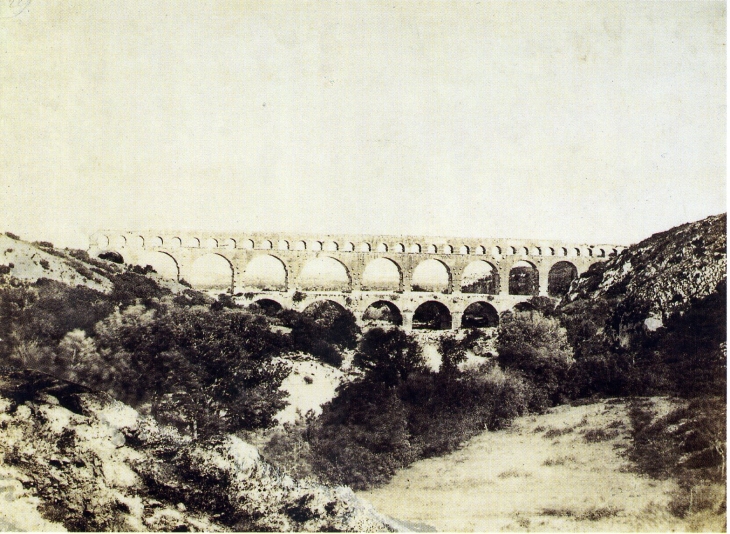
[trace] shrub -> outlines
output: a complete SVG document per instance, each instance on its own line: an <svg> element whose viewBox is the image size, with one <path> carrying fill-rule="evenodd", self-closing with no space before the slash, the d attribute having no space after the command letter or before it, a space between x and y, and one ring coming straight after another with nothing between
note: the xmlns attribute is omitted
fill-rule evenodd
<svg viewBox="0 0 730 534"><path fill-rule="evenodd" d="M113 251L107 251L99 254L99 258L103 260L109 261L118 264L123 264L124 260L122 256L118 253Z"/></svg>
<svg viewBox="0 0 730 534"><path fill-rule="evenodd" d="M9 232L5 232L5 235L10 238L16 240L20 240L21 238L17 235L8 231Z"/></svg>
<svg viewBox="0 0 730 534"><path fill-rule="evenodd" d="M411 373L425 369L425 363L420 346L413 337L399 329L391 329L373 328L363 336L353 360L353 364L362 369L376 381L389 385L394 385L408 378Z"/></svg>
<svg viewBox="0 0 730 534"><path fill-rule="evenodd" d="M498 329L497 349L499 353L499 363L506 368L516 370L532 383L533 391L530 404L532 409L539 411L549 405L564 401L563 389L568 376L568 372L574 361L572 349L568 343L566 332L557 319L543 316L539 311L504 313Z"/></svg>

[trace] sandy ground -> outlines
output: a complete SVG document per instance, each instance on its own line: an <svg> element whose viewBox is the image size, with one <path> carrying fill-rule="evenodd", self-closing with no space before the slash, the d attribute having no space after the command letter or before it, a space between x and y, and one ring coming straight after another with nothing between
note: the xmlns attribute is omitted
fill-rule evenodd
<svg viewBox="0 0 730 534"><path fill-rule="evenodd" d="M386 487L359 493L381 512L404 521L429 525L440 531L654 531L685 530L686 526L668 512L666 506L675 487L672 481L657 481L631 472L629 462L620 455L627 445L629 422L625 405L602 402L578 407L560 407L545 415L519 418L510 430L485 433L473 439L461 450L447 456L420 461L403 470ZM591 429L606 429L610 434L590 443Z"/></svg>

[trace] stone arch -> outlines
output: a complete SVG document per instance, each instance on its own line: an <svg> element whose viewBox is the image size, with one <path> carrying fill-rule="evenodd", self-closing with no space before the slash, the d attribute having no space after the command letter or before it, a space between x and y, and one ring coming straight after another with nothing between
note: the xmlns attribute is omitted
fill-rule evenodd
<svg viewBox="0 0 730 534"><path fill-rule="evenodd" d="M385 253L383 252L388 252L388 245L384 243L379 243L376 248L376 252Z"/></svg>
<svg viewBox="0 0 730 534"><path fill-rule="evenodd" d="M295 244L294 249L298 251L302 251L307 250L307 246L305 241L301 240Z"/></svg>
<svg viewBox="0 0 730 534"><path fill-rule="evenodd" d="M581 255L581 249L576 247L571 250L571 255L575 256L576 257L580 257Z"/></svg>
<svg viewBox="0 0 730 534"><path fill-rule="evenodd" d="M398 243L393 247L394 252L399 253L403 253L405 252L405 248L403 244L402 243Z"/></svg>
<svg viewBox="0 0 730 534"><path fill-rule="evenodd" d="M558 255L564 257L565 257L568 255L568 251L566 247L562 247L558 249Z"/></svg>
<svg viewBox="0 0 730 534"><path fill-rule="evenodd" d="M510 270L509 275L509 294L514 295L538 295L539 289L539 276L538 271L533 263L522 260L515 263Z"/></svg>
<svg viewBox="0 0 730 534"><path fill-rule="evenodd" d="M523 256L527 256L529 255L529 251L528 247L521 247L520 250L520 254Z"/></svg>
<svg viewBox="0 0 730 534"><path fill-rule="evenodd" d="M436 259L426 259L418 264L413 271L411 285L413 291L442 292L448 291L451 281L451 273L447 265L441 261Z"/></svg>
<svg viewBox="0 0 730 534"><path fill-rule="evenodd" d="M532 250L531 254L534 256L540 256L542 255L542 251L540 247L533 247Z"/></svg>
<svg viewBox="0 0 730 534"><path fill-rule="evenodd" d="M340 317L349 313L344 305L332 299L317 299L309 304L302 310L302 314L307 315L320 325L326 328L331 328Z"/></svg>
<svg viewBox="0 0 730 534"><path fill-rule="evenodd" d="M253 308L255 310L260 310L261 313L268 316L274 316L281 312L285 308L279 301L269 298L261 298L256 300L249 305L249 308Z"/></svg>
<svg viewBox="0 0 730 534"><path fill-rule="evenodd" d="M433 244L429 245L428 246L426 252L430 254L434 254L437 253L437 246Z"/></svg>
<svg viewBox="0 0 730 534"><path fill-rule="evenodd" d="M498 271L495 266L488 262L483 260L479 260L471 262L467 265L463 272L461 286L461 292L466 293L489 294L494 295L499 293L499 276Z"/></svg>
<svg viewBox="0 0 730 534"><path fill-rule="evenodd" d="M118 248L125 248L127 243L127 240L125 236L121 235L116 237L115 237L113 241L109 244L113 247Z"/></svg>
<svg viewBox="0 0 730 534"><path fill-rule="evenodd" d="M264 250L271 250L273 247L273 243L269 240L263 240L260 244L259 249Z"/></svg>
<svg viewBox="0 0 730 534"><path fill-rule="evenodd" d="M369 243L363 242L365 243L361 243L358 248L360 252L370 252L371 250L371 246Z"/></svg>
<svg viewBox="0 0 730 534"><path fill-rule="evenodd" d="M517 248L513 246L509 246L507 249L507 254L510 255L517 255Z"/></svg>
<svg viewBox="0 0 730 534"><path fill-rule="evenodd" d="M196 237L192 237L188 242L188 247L193 248L200 248L200 239Z"/></svg>
<svg viewBox="0 0 730 534"><path fill-rule="evenodd" d="M323 250L326 251L330 252L334 252L339 250L339 247L337 243L333 241L328 241L324 243Z"/></svg>
<svg viewBox="0 0 730 534"><path fill-rule="evenodd" d="M469 304L464 311L462 317L461 328L484 328L497 327L499 324L499 315L496 309L489 302L480 301Z"/></svg>
<svg viewBox="0 0 730 534"><path fill-rule="evenodd" d="M361 281L362 290L379 291L397 291L401 289L402 275L402 270L399 264L389 258L382 257L373 260L368 263L363 271Z"/></svg>
<svg viewBox="0 0 730 534"><path fill-rule="evenodd" d="M134 236L132 241L132 245L139 248L144 248L145 244L145 240L143 236Z"/></svg>
<svg viewBox="0 0 730 534"><path fill-rule="evenodd" d="M547 247L545 250L545 255L550 256L554 256L555 254L555 249L552 247Z"/></svg>
<svg viewBox="0 0 730 534"><path fill-rule="evenodd" d="M286 240L279 240L277 246L278 250L289 250L289 242Z"/></svg>
<svg viewBox="0 0 730 534"><path fill-rule="evenodd" d="M313 251L322 251L323 243L320 241L315 240L315 241L312 242L311 245L310 249Z"/></svg>
<svg viewBox="0 0 730 534"><path fill-rule="evenodd" d="M150 241L150 246L153 247L162 247L163 245L163 238L159 236L154 236Z"/></svg>
<svg viewBox="0 0 730 534"><path fill-rule="evenodd" d="M562 297L567 293L573 280L577 277L577 268L573 263L566 261L559 261L552 266L548 274L548 295L554 297Z"/></svg>
<svg viewBox="0 0 730 534"><path fill-rule="evenodd" d="M247 239L242 242L242 248L248 250L253 250L254 248L254 241L251 239Z"/></svg>
<svg viewBox="0 0 730 534"><path fill-rule="evenodd" d="M481 246L476 247L475 252L475 254L480 255L484 255L486 254L486 250L485 247L480 245Z"/></svg>
<svg viewBox="0 0 730 534"><path fill-rule="evenodd" d="M208 238L206 241L206 248L212 249L214 248L218 248L218 240L214 238Z"/></svg>
<svg viewBox="0 0 730 534"><path fill-rule="evenodd" d="M182 245L182 240L178 237L173 237L170 241L170 248L176 249L181 247Z"/></svg>
<svg viewBox="0 0 730 534"><path fill-rule="evenodd" d="M498 257L501 256L502 252L502 248L498 246L494 246L492 250L492 254L494 257Z"/></svg>
<svg viewBox="0 0 730 534"><path fill-rule="evenodd" d="M432 300L423 303L416 308L413 317L413 329L443 330L450 329L452 325L452 319L451 312L445 304Z"/></svg>
<svg viewBox="0 0 730 534"><path fill-rule="evenodd" d="M147 251L140 255L138 263L142 267L149 265L154 269L156 273L162 277L177 280L179 279L179 265L177 260L170 254L160 251Z"/></svg>
<svg viewBox="0 0 730 534"><path fill-rule="evenodd" d="M411 253L421 253L421 246L418 244L412 244L411 246L410 244L409 251Z"/></svg>
<svg viewBox="0 0 730 534"><path fill-rule="evenodd" d="M221 246L224 248L231 250L236 248L237 243L234 238L229 238L223 241Z"/></svg>
<svg viewBox="0 0 730 534"><path fill-rule="evenodd" d="M470 249L468 246L464 245L462 245L459 250L459 254L466 255L467 255L470 253Z"/></svg>
<svg viewBox="0 0 730 534"><path fill-rule="evenodd" d="M336 259L328 256L322 256L308 260L300 272L298 280L298 285L302 290L323 291L349 291L351 288L351 280L349 272L347 268L343 263Z"/></svg>
<svg viewBox="0 0 730 534"><path fill-rule="evenodd" d="M604 249L603 248L599 248L598 250L597 257L605 257L606 254Z"/></svg>
<svg viewBox="0 0 730 534"><path fill-rule="evenodd" d="M445 254L452 254L453 252L453 247L450 245L444 245L442 248L442 253Z"/></svg>
<svg viewBox="0 0 730 534"><path fill-rule="evenodd" d="M110 245L110 241L108 237L105 235L100 235L96 237L96 244L98 248L105 249Z"/></svg>
<svg viewBox="0 0 730 534"><path fill-rule="evenodd" d="M189 276L189 282L195 287L207 290L223 290L228 291L232 290L233 284L234 270L230 260L221 254L215 253L208 253L196 259L190 267Z"/></svg>
<svg viewBox="0 0 730 534"><path fill-rule="evenodd" d="M349 252L353 252L354 250L354 244L351 242L345 242L342 247L342 251Z"/></svg>
<svg viewBox="0 0 730 534"><path fill-rule="evenodd" d="M369 326L376 326L383 323L398 326L402 326L403 322L402 314L399 308L392 302L384 300L379 300L372 303L368 306L363 314L362 319L363 323Z"/></svg>
<svg viewBox="0 0 730 534"><path fill-rule="evenodd" d="M279 258L273 255L267 254L263 254L255 257L248 262L241 276L240 285L246 288L250 287L266 291L287 291L288 287L288 271L284 262Z"/></svg>

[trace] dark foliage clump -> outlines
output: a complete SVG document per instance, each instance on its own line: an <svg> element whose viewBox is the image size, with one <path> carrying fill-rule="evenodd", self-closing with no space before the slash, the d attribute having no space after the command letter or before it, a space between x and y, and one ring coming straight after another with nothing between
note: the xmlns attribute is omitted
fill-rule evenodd
<svg viewBox="0 0 730 534"><path fill-rule="evenodd" d="M674 493L669 508L676 516L683 517L690 513L708 510L719 514L725 512L726 494L725 482L726 472L726 423L727 419L725 399L721 397L706 397L694 399L685 406L674 410L665 416L657 418L649 401L635 400L630 408L632 442L627 453L638 471L658 479L673 478L679 482L679 490Z"/></svg>
<svg viewBox="0 0 730 534"><path fill-rule="evenodd" d="M572 347L568 343L566 331L557 318L547 317L538 311L512 312L503 313L499 326L497 349L499 353L498 361L504 368L513 370L521 375L531 384L530 393L530 409L539 412L548 407L566 401L564 386L570 369L574 362Z"/></svg>
<svg viewBox="0 0 730 534"><path fill-rule="evenodd" d="M309 458L314 472L327 482L350 485L358 490L386 483L398 469L419 459L453 451L471 437L485 430L502 428L527 409L526 385L517 377L504 373L491 363L475 371L460 371L458 365L463 358L463 351L477 340L480 334L474 333L459 341L450 336L440 345L445 363L439 372L430 371L426 366L419 346L411 336L397 329L385 330L375 328L366 333L358 346L354 364L365 372L363 378L341 386L336 397L323 407L323 415L309 425L307 439L310 446Z"/></svg>
<svg viewBox="0 0 730 534"><path fill-rule="evenodd" d="M292 349L307 352L315 356L323 362L338 368L342 363L341 349L353 349L356 345L360 331L353 313L335 305L330 306L320 306L308 313L300 313L290 310L284 310L278 314L278 318L281 323L291 329L290 339Z"/></svg>

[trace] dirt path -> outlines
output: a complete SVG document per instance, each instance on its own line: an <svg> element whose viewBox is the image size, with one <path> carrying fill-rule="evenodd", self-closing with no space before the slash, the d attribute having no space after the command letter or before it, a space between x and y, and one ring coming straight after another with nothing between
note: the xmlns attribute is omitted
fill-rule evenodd
<svg viewBox="0 0 730 534"><path fill-rule="evenodd" d="M685 530L685 524L666 510L675 486L673 482L654 480L631 472L629 463L620 455L628 443L628 417L624 403L601 403L577 407L560 407L545 415L519 418L508 431L485 433L473 439L461 450L448 456L421 461L402 471L385 488L359 493L381 512L405 521L430 525L441 531L654 531Z"/></svg>

